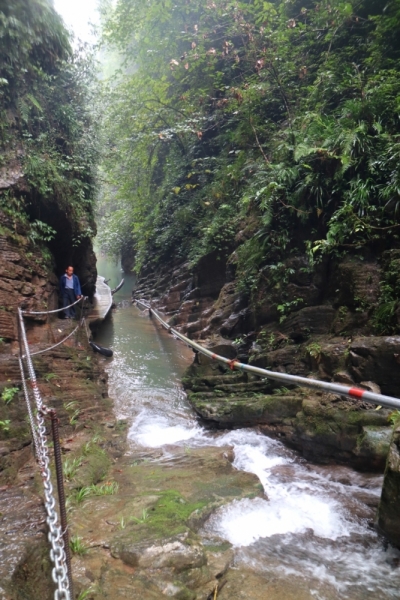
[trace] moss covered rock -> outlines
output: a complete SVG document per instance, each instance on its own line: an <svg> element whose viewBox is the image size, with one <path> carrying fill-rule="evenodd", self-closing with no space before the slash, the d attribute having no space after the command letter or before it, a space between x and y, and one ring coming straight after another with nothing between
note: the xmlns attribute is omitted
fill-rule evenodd
<svg viewBox="0 0 400 600"><path fill-rule="evenodd" d="M387 461L381 498L378 511L378 525L388 538L395 546L400 547L400 521L399 516L400 494L400 424L394 430Z"/></svg>

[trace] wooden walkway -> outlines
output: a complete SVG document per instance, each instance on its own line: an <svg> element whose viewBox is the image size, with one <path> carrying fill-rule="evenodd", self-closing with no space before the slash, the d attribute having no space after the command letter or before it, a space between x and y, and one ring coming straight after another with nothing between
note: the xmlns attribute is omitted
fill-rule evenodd
<svg viewBox="0 0 400 600"><path fill-rule="evenodd" d="M96 290L93 301L94 305L87 318L90 324L98 323L104 320L108 314L111 308L113 301L110 287L105 283L105 278L101 276L97 276L96 286Z"/></svg>

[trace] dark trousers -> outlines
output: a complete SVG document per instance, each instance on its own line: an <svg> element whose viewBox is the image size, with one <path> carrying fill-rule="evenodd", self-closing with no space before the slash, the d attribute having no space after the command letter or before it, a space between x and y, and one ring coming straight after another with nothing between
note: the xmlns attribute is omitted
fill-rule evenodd
<svg viewBox="0 0 400 600"><path fill-rule="evenodd" d="M65 288L63 292L63 306L64 308L72 304L76 301L76 298L74 290L69 288ZM75 307L72 307L65 310L64 309L64 314L66 318L71 318L75 317L76 312L75 311Z"/></svg>

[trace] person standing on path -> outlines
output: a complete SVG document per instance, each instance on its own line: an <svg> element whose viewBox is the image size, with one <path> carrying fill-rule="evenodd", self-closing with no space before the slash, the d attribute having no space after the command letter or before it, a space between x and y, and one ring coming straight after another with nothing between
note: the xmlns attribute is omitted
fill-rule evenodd
<svg viewBox="0 0 400 600"><path fill-rule="evenodd" d="M81 298L82 294L81 289L79 278L74 274L74 269L72 266L68 266L65 271L65 274L62 275L60 279L60 290L64 308L74 303L77 299ZM65 319L74 318L76 314L75 307L71 307L64 310Z"/></svg>

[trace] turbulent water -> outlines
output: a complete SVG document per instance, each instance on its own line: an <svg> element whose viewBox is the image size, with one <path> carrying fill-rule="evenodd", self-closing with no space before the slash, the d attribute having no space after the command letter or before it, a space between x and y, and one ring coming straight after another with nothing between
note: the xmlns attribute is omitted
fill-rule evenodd
<svg viewBox="0 0 400 600"><path fill-rule="evenodd" d="M234 450L234 467L257 475L265 490L265 499L259 498L234 501L214 513L204 527L203 534L205 543L216 535L232 544L235 549L235 565L276 577L296 576L306 583L312 597L321 600L334 598L355 600L379 598L385 600L400 598L400 552L388 546L373 528L373 521L382 483L382 477L357 473L344 467L323 467L310 464L278 442L263 436L254 429L242 429L226 432L211 432L204 428L193 413L179 384L179 378L193 356L191 351L153 323L149 316L130 304L129 296L135 280L128 278L125 288L115 298L119 305L112 319L105 324L97 341L114 349L114 358L108 365L110 395L114 398L118 417L127 419L130 425L128 437L133 447L158 448L165 455L170 455L175 444L190 447L202 445L231 446ZM98 271L107 278L112 276L112 287L118 282L118 270L101 260Z"/></svg>

